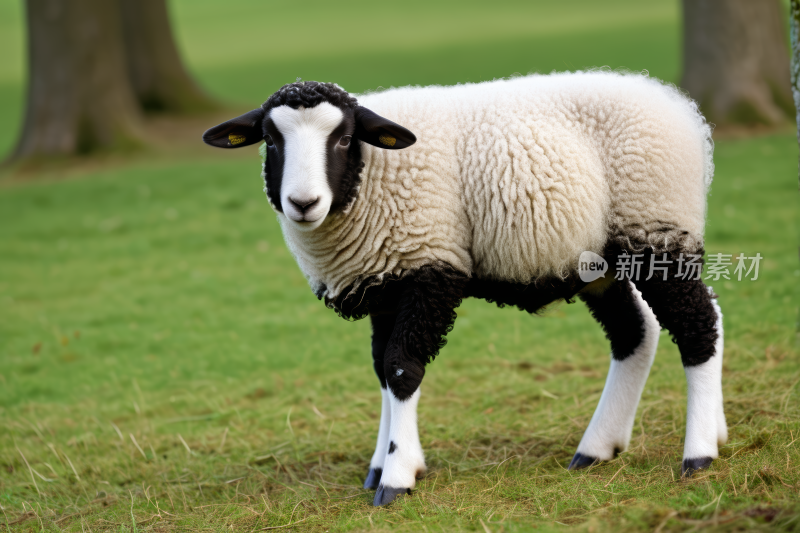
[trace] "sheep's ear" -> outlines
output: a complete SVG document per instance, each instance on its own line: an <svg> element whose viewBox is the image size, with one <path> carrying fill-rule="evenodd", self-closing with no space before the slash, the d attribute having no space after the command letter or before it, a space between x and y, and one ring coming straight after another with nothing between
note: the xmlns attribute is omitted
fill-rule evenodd
<svg viewBox="0 0 800 533"><path fill-rule="evenodd" d="M356 126L354 137L364 142L377 147L385 149L402 149L412 145L416 142L416 137L411 131L389 120L378 115L372 111L362 106L357 106L355 110L354 115Z"/></svg>
<svg viewBox="0 0 800 533"><path fill-rule="evenodd" d="M254 144L263 140L262 122L264 117L264 112L260 107L247 113L211 128L206 131L203 135L203 141L212 146L223 148L238 148Z"/></svg>

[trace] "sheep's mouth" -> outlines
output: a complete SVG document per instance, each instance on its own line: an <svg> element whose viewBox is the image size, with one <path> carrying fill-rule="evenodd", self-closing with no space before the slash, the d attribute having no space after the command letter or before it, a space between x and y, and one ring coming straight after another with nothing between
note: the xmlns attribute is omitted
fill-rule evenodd
<svg viewBox="0 0 800 533"><path fill-rule="evenodd" d="M327 212L316 214L288 213L285 210L284 213L287 218L294 227L302 231L311 231L319 227L327 217Z"/></svg>
<svg viewBox="0 0 800 533"><path fill-rule="evenodd" d="M297 223L312 223L317 221L320 217L314 216L310 216L310 217L303 213L290 212L286 214L288 218Z"/></svg>
<svg viewBox="0 0 800 533"><path fill-rule="evenodd" d="M310 218L306 218L302 215L297 216L289 215L289 218L294 222L301 225L306 225L313 224L319 221L322 217L315 218L311 219Z"/></svg>

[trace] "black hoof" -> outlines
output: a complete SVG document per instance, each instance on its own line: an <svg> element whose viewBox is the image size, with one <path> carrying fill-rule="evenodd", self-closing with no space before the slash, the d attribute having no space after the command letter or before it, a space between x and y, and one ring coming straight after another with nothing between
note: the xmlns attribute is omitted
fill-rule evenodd
<svg viewBox="0 0 800 533"><path fill-rule="evenodd" d="M709 457L700 457L702 458L690 459L684 459L682 465L682 476L690 477L699 470L708 468L713 462L713 458Z"/></svg>
<svg viewBox="0 0 800 533"><path fill-rule="evenodd" d="M568 470L575 470L579 469L586 468L594 464L599 462L599 459L590 456L584 455L579 452L577 452L574 456L568 467Z"/></svg>
<svg viewBox="0 0 800 533"><path fill-rule="evenodd" d="M383 506L388 504L395 500L400 495L407 494L411 495L411 489L407 488L398 488L379 486L376 493L373 503L374 506Z"/></svg>
<svg viewBox="0 0 800 533"><path fill-rule="evenodd" d="M382 474L382 468L370 468L367 476L363 486L366 489L374 490L378 488Z"/></svg>

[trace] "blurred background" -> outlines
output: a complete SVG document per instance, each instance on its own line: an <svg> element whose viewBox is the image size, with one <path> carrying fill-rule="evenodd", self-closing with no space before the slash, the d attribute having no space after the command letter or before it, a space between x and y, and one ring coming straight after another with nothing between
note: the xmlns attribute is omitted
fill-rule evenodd
<svg viewBox="0 0 800 533"><path fill-rule="evenodd" d="M288 251L262 190L257 146L234 151L213 150L200 142L203 130L260 104L283 84L303 79L335 82L353 93L397 86L477 82L516 75L603 67L641 72L681 86L697 101L715 128L717 170L709 202L706 252L762 257L758 280L715 279L726 322L725 395L732 436L713 484L678 490L667 484L679 463L686 383L676 348L664 334L633 437L647 442L622 457L634 470L619 475L617 494L583 495L569 478L544 483L532 471L560 477L594 409L608 368L608 343L582 303L557 306L537 318L473 300L463 303L448 345L429 369L419 416L429 467L441 484L425 479L420 490L447 499L458 482L477 504L464 516L458 504L429 507L424 498L413 504L449 528L494 507L514 521L565 520L615 504L612 522L641 512L624 495L639 497L657 525L670 509L700 520L716 509L742 511L773 501L788 509L800 478L789 432L799 433L798 386L797 144L789 74L789 1L679 0L386 2L151 0L0 0L0 152L6 159L0 171L0 427L0 503L9 520L27 528L36 517L51 522L91 510L91 520L144 520L152 493L189 502L169 527L191 527L195 522L256 527L248 512L233 520L191 507L223 500L237 506L263 493L278 501L258 518L260 526L287 524L298 501L318 495L305 485L324 479L326 491L356 490L371 454L381 396L371 367L369 321L345 323L314 298ZM371 497L365 496L341 507L302 511L312 524L358 529ZM507 479L511 492L487 496L474 473L515 453L522 458ZM781 470L776 481L742 492L760 466ZM181 496L170 480L176 476L192 485ZM413 530L423 519L405 514L401 523ZM655 475L649 493L637 483Z"/></svg>
<svg viewBox="0 0 800 533"><path fill-rule="evenodd" d="M574 1L567 7L548 2L462 2L458 4L410 1L401 5L351 2L341 8L322 2L287 4L242 0L222 9L214 2L114 0L80 0L67 5L45 0L23 3L5 0L2 4L3 61L0 70L3 130L0 134L0 150L7 153L15 147L17 159L56 154L88 153L147 141L154 132L142 131L141 119L161 113L185 114L234 105L253 106L285 83L296 79L335 80L352 93L392 86L473 82L528 73L600 67L641 71L684 87L702 104L709 120L719 125L775 125L794 115L787 66L787 5L774 0L756 3L733 0L689 2L683 16L676 0L642 3L614 0L603 3ZM30 51L26 70L26 42Z"/></svg>

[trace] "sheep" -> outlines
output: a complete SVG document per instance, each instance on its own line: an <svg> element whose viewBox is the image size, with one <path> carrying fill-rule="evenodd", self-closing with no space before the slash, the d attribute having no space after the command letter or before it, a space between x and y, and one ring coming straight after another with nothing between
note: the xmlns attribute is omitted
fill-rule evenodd
<svg viewBox="0 0 800 533"><path fill-rule="evenodd" d="M568 468L573 470L611 459L628 447L638 403L655 354L662 325L679 346L688 385L687 425L682 467L685 476L709 466L728 437L720 387L723 350L722 314L710 287L684 271L686 257L703 257L706 198L714 171L711 130L694 103L677 89L645 75L594 71L529 76L448 87L405 87L354 97L335 84L300 81L283 86L257 109L208 130L202 139L213 147L236 148L262 142L264 190L277 215L286 242L316 296L347 320L371 317L373 365L381 386L382 404L377 442L364 486L376 490L374 505L384 505L411 491L426 468L417 428L417 406L425 368L443 347L463 297L474 297L534 313L554 301L581 298L604 330L611 345L610 370L599 404ZM582 252L616 266L596 279L584 281L578 265ZM622 267L631 257L662 266L663 276L633 276Z"/></svg>

